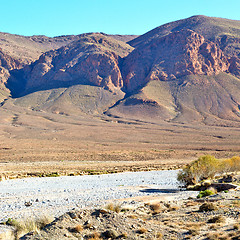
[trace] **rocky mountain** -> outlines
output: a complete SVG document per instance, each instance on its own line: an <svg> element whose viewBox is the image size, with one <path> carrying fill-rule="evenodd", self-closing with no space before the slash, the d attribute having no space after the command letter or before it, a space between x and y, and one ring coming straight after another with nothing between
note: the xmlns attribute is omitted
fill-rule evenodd
<svg viewBox="0 0 240 240"><path fill-rule="evenodd" d="M28 65L37 60L40 56L46 52L60 48L78 40L83 38L84 34L76 35L70 35L55 37L51 38L46 36L23 36L0 32L0 84L3 89L4 87L1 83L6 83L10 75L9 71L18 69L22 69L24 66ZM108 36L112 39L120 39L122 43L122 41L128 41L136 37L135 35L112 35L102 34Z"/></svg>
<svg viewBox="0 0 240 240"><path fill-rule="evenodd" d="M181 30L169 34L163 37L154 38L143 46L138 48L130 54L129 54L124 62L123 70L123 74L125 82L125 86L128 91L132 91L152 80L169 81L175 80L178 78L188 75L212 75L227 71L229 68L229 63L226 56L225 56L220 48L214 43L207 40L201 35L191 30Z"/></svg>
<svg viewBox="0 0 240 240"><path fill-rule="evenodd" d="M240 21L202 16L195 16L163 25L137 37L133 36L109 35L102 33L92 33L75 36L64 36L55 38L37 37L33 43L46 48L36 61L33 55L27 62L16 58L14 54L9 55L6 50L1 54L2 76L2 85L6 86L11 92L12 96L18 98L13 102L17 105L34 109L42 109L56 113L73 114L85 113L90 114L106 114L110 116L139 119L154 122L165 121L187 123L202 123L210 125L239 126L240 122ZM33 41L33 37L27 41ZM45 50L51 47L50 51Z"/></svg>
<svg viewBox="0 0 240 240"><path fill-rule="evenodd" d="M129 54L133 49L132 47L124 43L125 42L116 41L112 38L97 33L95 34L84 34L79 40L72 43L57 50L48 52L44 54L35 62L24 69L24 74L23 78L26 79L25 91L41 90L45 88L64 86L68 86L80 84L91 84L102 87L114 91L115 88L120 89L123 87L123 80L119 66L121 59Z"/></svg>
<svg viewBox="0 0 240 240"><path fill-rule="evenodd" d="M144 120L153 121L158 121L162 119L166 121L173 121L186 123L199 122L212 125L238 125L240 113L239 83L239 58L240 22L231 20L215 18L211 18L203 16L195 16L190 18L163 25L127 43L136 48L125 59L123 63L122 69L125 91L132 96L125 99L115 106L107 111L108 114L124 117L132 117Z"/></svg>

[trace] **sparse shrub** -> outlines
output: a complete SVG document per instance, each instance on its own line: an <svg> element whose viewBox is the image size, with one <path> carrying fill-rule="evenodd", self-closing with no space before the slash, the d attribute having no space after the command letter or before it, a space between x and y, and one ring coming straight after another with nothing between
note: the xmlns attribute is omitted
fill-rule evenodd
<svg viewBox="0 0 240 240"><path fill-rule="evenodd" d="M230 161L230 166L231 166L230 170L231 172L235 172L240 171L240 157L239 156L235 156L231 158Z"/></svg>
<svg viewBox="0 0 240 240"><path fill-rule="evenodd" d="M51 172L53 173L48 173L44 176L47 177L59 177L60 176L58 172Z"/></svg>
<svg viewBox="0 0 240 240"><path fill-rule="evenodd" d="M18 223L17 220L10 218L8 218L7 222L6 220L6 225L14 226Z"/></svg>
<svg viewBox="0 0 240 240"><path fill-rule="evenodd" d="M203 191L199 191L201 192L197 195L197 198L200 198L213 195L216 193L216 189L214 192L214 189L207 189Z"/></svg>
<svg viewBox="0 0 240 240"><path fill-rule="evenodd" d="M214 157L210 155L206 155L201 157L197 160L191 163L178 173L178 181L179 181L187 185L192 185L198 183L198 182L208 178L212 178L218 173L219 167L219 160L218 160Z"/></svg>
<svg viewBox="0 0 240 240"><path fill-rule="evenodd" d="M186 186L193 185L194 185L203 180L206 179L215 177L217 174L221 174L229 172L235 172L240 171L240 157L238 156L233 157L229 159L227 159L219 160L214 157L210 155L206 155L199 158L198 160L194 161L185 167L179 172L178 177L178 181L186 185Z"/></svg>
<svg viewBox="0 0 240 240"><path fill-rule="evenodd" d="M217 210L217 207L212 203L206 203L202 204L199 208L199 212L205 212Z"/></svg>

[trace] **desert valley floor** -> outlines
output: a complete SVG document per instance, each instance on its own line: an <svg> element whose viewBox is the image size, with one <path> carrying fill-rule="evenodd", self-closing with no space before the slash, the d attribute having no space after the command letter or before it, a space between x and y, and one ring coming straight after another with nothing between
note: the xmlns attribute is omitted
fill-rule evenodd
<svg viewBox="0 0 240 240"><path fill-rule="evenodd" d="M56 172L62 175L101 172L112 172L165 169L171 169L178 168L204 154L211 154L219 158L229 157L240 154L240 128L234 127L223 127L207 126L203 124L195 125L163 122L149 122L124 118L116 118L103 115L88 116L90 115L69 116L41 111L36 111L16 106L8 101L0 110L1 119L0 120L0 174L3 173L10 177L37 176L41 174L48 174Z"/></svg>

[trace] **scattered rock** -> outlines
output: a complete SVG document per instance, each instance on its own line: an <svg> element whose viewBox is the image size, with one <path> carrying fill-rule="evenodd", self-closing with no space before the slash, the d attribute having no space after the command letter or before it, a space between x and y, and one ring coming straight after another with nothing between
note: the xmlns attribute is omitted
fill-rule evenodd
<svg viewBox="0 0 240 240"><path fill-rule="evenodd" d="M78 217L76 213L72 212L70 212L69 215L72 219L76 219Z"/></svg>
<svg viewBox="0 0 240 240"><path fill-rule="evenodd" d="M222 216L216 216L208 220L208 223L223 223L227 220Z"/></svg>
<svg viewBox="0 0 240 240"><path fill-rule="evenodd" d="M119 235L115 230L111 229L109 230L107 230L107 231L103 233L104 237L114 239L116 239Z"/></svg>
<svg viewBox="0 0 240 240"><path fill-rule="evenodd" d="M33 204L29 201L27 202L26 202L23 204L27 207L33 206L31 205Z"/></svg>

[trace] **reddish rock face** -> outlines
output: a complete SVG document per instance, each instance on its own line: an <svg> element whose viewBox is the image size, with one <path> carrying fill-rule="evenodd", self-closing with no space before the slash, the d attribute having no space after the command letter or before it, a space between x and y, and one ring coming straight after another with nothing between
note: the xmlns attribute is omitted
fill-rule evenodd
<svg viewBox="0 0 240 240"><path fill-rule="evenodd" d="M112 52L103 52L101 53L97 53L88 55L84 61L82 61L73 68L68 70L67 72L74 78L80 77L83 78L87 79L92 83L97 86L101 86L111 90L115 88L121 88L123 85L122 75L118 66L118 56Z"/></svg>
<svg viewBox="0 0 240 240"><path fill-rule="evenodd" d="M123 84L122 76L119 67L119 62L120 56L125 56L131 51L131 47L124 43L119 44L114 40L101 35L102 34L92 34L94 35L84 37L83 39L60 49L43 54L40 59L30 66L25 68L25 75L27 80L26 89L38 88L42 86L48 87L49 85L53 86L65 82L72 84L84 84L89 83L94 85L103 87L109 90L113 90L116 88L121 88Z"/></svg>
<svg viewBox="0 0 240 240"><path fill-rule="evenodd" d="M123 73L124 83L128 91L134 90L151 80L171 81L183 76L194 74L203 75L201 74L210 75L217 74L228 70L229 64L227 59L215 43L205 40L204 37L191 30L181 30L160 38L155 38L145 45L140 48L135 49L126 59L123 65Z"/></svg>

